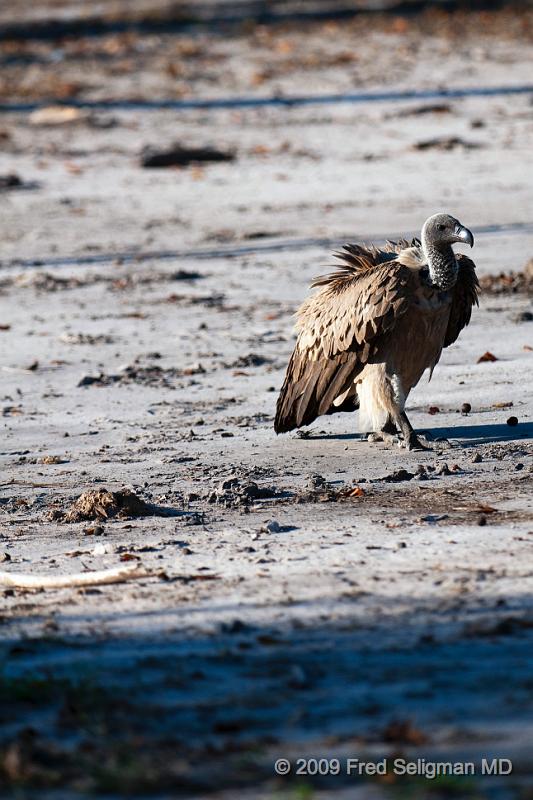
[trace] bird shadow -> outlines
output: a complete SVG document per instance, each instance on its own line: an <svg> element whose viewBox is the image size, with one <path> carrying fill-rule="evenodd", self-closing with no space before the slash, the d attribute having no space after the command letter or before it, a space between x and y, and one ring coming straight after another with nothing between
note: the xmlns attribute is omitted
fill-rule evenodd
<svg viewBox="0 0 533 800"><path fill-rule="evenodd" d="M437 439L442 437L446 438L461 439L468 440L472 443L479 444L514 441L518 439L529 439L533 438L533 423L520 423L514 426L503 424L464 425L458 426L427 429L433 438Z"/></svg>
<svg viewBox="0 0 533 800"><path fill-rule="evenodd" d="M417 428L417 433L427 433L431 439L436 440L441 438L465 440L467 446L474 445L513 441L520 439L533 439L533 423L527 423L520 423L514 426L503 424L466 425L432 428L424 427ZM340 434L320 432L307 438L315 439L338 440L361 440L361 434L355 433Z"/></svg>

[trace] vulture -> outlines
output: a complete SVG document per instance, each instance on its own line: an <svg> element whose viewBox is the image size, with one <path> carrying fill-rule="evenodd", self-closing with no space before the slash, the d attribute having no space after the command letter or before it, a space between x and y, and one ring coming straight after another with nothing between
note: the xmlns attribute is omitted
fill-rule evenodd
<svg viewBox="0 0 533 800"><path fill-rule="evenodd" d="M274 427L277 434L311 424L318 416L359 409L359 428L372 441L393 442L408 449L425 449L405 413L405 401L427 368L430 377L443 349L453 343L470 320L473 305L478 303L478 282L473 261L463 254L454 254L453 243L475 244L473 234L456 219L446 213L437 213L424 222L420 239L389 242L381 249L371 245L347 244L334 256L341 261L335 272L315 279L311 287L319 290L304 301L296 315L297 341L286 371L285 379L278 399Z"/></svg>

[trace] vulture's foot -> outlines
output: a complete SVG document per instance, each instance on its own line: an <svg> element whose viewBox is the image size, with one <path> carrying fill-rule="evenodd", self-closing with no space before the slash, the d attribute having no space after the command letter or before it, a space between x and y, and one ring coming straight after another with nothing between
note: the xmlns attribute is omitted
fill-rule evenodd
<svg viewBox="0 0 533 800"><path fill-rule="evenodd" d="M411 431L408 437L403 439L400 443L400 446L405 447L409 451L427 451L433 449L431 442L424 437L420 437L413 431Z"/></svg>
<svg viewBox="0 0 533 800"><path fill-rule="evenodd" d="M409 451L416 450L431 450L432 448L427 439L423 443L415 432L407 416L403 410L396 420L398 427L403 435L400 445Z"/></svg>
<svg viewBox="0 0 533 800"><path fill-rule="evenodd" d="M367 441L372 442L382 442L394 445L399 445L399 439L397 434L390 432L386 430L379 430L381 431L370 433L367 437Z"/></svg>
<svg viewBox="0 0 533 800"><path fill-rule="evenodd" d="M389 416L380 431L370 433L367 438L368 441L373 442L382 442L394 445L399 445L399 435L396 427Z"/></svg>
<svg viewBox="0 0 533 800"><path fill-rule="evenodd" d="M434 440L432 436L427 436L422 433L417 434L413 433L410 437L406 445L407 450L448 450L454 445L447 439L440 438Z"/></svg>
<svg viewBox="0 0 533 800"><path fill-rule="evenodd" d="M418 438L420 439L433 450L448 450L453 446L449 439L443 436L440 436L437 438L426 431L418 434Z"/></svg>
<svg viewBox="0 0 533 800"><path fill-rule="evenodd" d="M417 434L418 441L420 442L425 450L432 450L449 449L453 446L450 441L444 437L435 438L431 433L425 431Z"/></svg>

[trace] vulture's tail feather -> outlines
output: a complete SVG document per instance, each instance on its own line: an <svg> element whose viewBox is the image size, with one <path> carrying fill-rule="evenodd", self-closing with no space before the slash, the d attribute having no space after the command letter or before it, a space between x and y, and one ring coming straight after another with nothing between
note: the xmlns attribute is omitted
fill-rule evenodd
<svg viewBox="0 0 533 800"><path fill-rule="evenodd" d="M298 420L298 402L305 388L305 384L302 385L302 381L296 379L297 368L295 352L293 353L288 365L283 385L277 402L274 429L277 434L288 432L298 427L303 424L309 424Z"/></svg>
<svg viewBox="0 0 533 800"><path fill-rule="evenodd" d="M274 427L276 433L283 433L310 424L319 416L357 408L357 399L353 397L347 398L338 408L333 405L334 400L347 390L353 382L353 354L344 353L333 359L317 362L302 362L302 355L295 351L290 360L284 382L277 403Z"/></svg>

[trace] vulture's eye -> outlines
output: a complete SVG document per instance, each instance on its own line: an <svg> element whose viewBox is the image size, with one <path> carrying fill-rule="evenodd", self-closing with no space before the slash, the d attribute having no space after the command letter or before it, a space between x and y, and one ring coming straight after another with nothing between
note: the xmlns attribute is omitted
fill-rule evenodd
<svg viewBox="0 0 533 800"><path fill-rule="evenodd" d="M440 225L439 223L437 227L439 231L444 231L445 229L445 225L441 223Z"/></svg>

